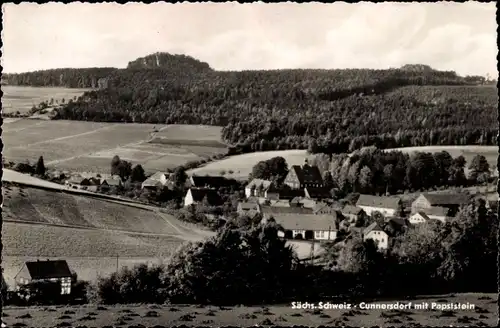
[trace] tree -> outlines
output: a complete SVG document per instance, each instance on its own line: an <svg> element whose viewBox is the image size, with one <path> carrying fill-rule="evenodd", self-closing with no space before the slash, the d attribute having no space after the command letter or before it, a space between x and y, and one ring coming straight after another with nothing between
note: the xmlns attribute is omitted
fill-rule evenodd
<svg viewBox="0 0 500 328"><path fill-rule="evenodd" d="M117 166L116 169L117 173L120 177L123 180L127 180L130 176L132 172L132 164L129 162L124 160L120 160L120 162Z"/></svg>
<svg viewBox="0 0 500 328"><path fill-rule="evenodd" d="M112 158L111 163L111 175L117 175L119 174L119 170L118 167L121 162L120 156L116 155Z"/></svg>
<svg viewBox="0 0 500 328"><path fill-rule="evenodd" d="M285 241L278 238L277 233L277 228L273 222L247 230L236 229L226 226L214 237L203 242L186 244L176 253L167 267L163 278L165 282L165 292L173 302L212 304L244 304L258 302L272 302L283 299L296 256L292 248L286 245Z"/></svg>
<svg viewBox="0 0 500 328"><path fill-rule="evenodd" d="M171 176L172 181L177 188L182 188L184 185L188 177L183 167L177 167L174 171Z"/></svg>
<svg viewBox="0 0 500 328"><path fill-rule="evenodd" d="M144 170L140 164L137 165L133 167L131 174L131 181L134 182L142 182L146 179Z"/></svg>
<svg viewBox="0 0 500 328"><path fill-rule="evenodd" d="M360 171L359 176L359 183L362 190L370 190L372 186L373 174L371 170L368 166L365 165Z"/></svg>
<svg viewBox="0 0 500 328"><path fill-rule="evenodd" d="M35 170L35 174L40 176L44 176L46 171L46 169L44 163L43 156L40 156L37 162Z"/></svg>
<svg viewBox="0 0 500 328"><path fill-rule="evenodd" d="M326 188L330 190L334 187L334 183L332 175L330 171L325 171L323 175L323 182Z"/></svg>
<svg viewBox="0 0 500 328"><path fill-rule="evenodd" d="M487 160L484 155L477 154L472 160L469 166L470 171L469 176L470 180L476 183L483 183L487 182L490 176L489 164Z"/></svg>

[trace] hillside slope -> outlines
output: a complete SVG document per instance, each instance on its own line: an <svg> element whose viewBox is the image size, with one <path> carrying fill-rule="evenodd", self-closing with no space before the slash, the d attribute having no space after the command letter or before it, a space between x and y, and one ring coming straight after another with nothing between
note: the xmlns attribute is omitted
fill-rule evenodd
<svg viewBox="0 0 500 328"><path fill-rule="evenodd" d="M10 186L4 189L3 219L25 222L42 223L81 227L115 230L123 230L132 232L173 235L179 234L164 218L151 211L88 197L73 195L33 188L23 188Z"/></svg>
<svg viewBox="0 0 500 328"><path fill-rule="evenodd" d="M200 124L224 126L222 138L245 152L266 150L307 149L316 152L338 153L352 151L364 146L376 145L380 148L388 148L430 145L495 145L498 96L496 87L480 85L485 81L477 77L462 77L451 71L438 71L424 65L406 65L398 69L375 70L371 69L336 69L330 70L308 69L226 72L214 71L206 64L187 56L157 53L129 62L129 68L110 72L108 88L89 92L59 111L57 118L64 119L117 122L145 122L159 124Z"/></svg>

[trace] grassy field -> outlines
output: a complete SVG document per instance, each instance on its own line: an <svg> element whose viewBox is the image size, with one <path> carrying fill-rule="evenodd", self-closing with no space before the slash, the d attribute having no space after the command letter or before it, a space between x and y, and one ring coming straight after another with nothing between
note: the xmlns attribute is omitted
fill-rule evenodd
<svg viewBox="0 0 500 328"><path fill-rule="evenodd" d="M76 96L77 97L81 96L87 89L62 88L56 87L51 88L43 87L6 86L2 86L1 88L3 92L2 101L2 111L6 113L10 113L18 111L21 113L27 113L35 104L35 106L44 101L49 101L52 99L56 100L60 103L63 98L68 101Z"/></svg>
<svg viewBox="0 0 500 328"><path fill-rule="evenodd" d="M181 165L187 162L210 157L214 155L226 152L226 146L220 140L220 127L204 126L177 125L129 124L100 123L75 121L44 121L29 119L18 119L4 122L2 138L5 146L3 152L6 160L17 162L28 160L32 162L36 161L39 156L43 156L47 166L65 170L84 172L108 173L110 169L110 162L114 154L135 164L141 164L147 172L152 173Z"/></svg>
<svg viewBox="0 0 500 328"><path fill-rule="evenodd" d="M237 179L244 180L248 178L248 176L251 172L254 165L261 161L269 159L273 157L280 156L284 157L289 166L294 165L302 165L308 155L306 150L285 150L283 151L272 151L258 152L232 156L219 161L209 163L202 167L191 170L187 173L195 173L199 175L219 175L221 171L225 171L225 176Z"/></svg>
<svg viewBox="0 0 500 328"><path fill-rule="evenodd" d="M405 327L460 326L495 326L497 322L497 294L458 294L435 297L420 297L410 302L414 304L422 302L433 303L469 303L475 305L475 309L449 311L408 309L410 310L360 310L359 307L348 310L329 309L315 310L293 309L290 304L264 307L248 307L244 306L230 307L166 305L137 305L99 306L91 305L58 307L54 306L24 307L7 307L3 309L5 323L9 326L17 325L54 327L61 326L132 326L136 325L164 327L173 326L251 326L255 325L268 326L348 326L357 327L380 326ZM385 305L397 301L384 301ZM399 301L405 304L410 301Z"/></svg>
<svg viewBox="0 0 500 328"><path fill-rule="evenodd" d="M272 151L258 152L232 156L219 161L209 163L202 167L190 171L190 173L195 173L199 175L219 175L221 171L225 171L226 176L238 179L246 179L251 171L254 165L261 161L269 159L278 156L282 156L287 162L289 166L294 165L302 165L307 157L311 156L304 150L285 150L281 151ZM410 147L393 149L410 153L418 151L425 152L439 152L443 150L448 151L452 157L457 157L462 154L467 161L467 166L474 156L478 154L484 155L488 161L492 169L496 169L498 153L498 147L494 146L424 146L422 147Z"/></svg>
<svg viewBox="0 0 500 328"><path fill-rule="evenodd" d="M100 272L111 272L116 269L116 256L127 262L122 262L122 265L130 265L130 260L147 258L159 260L168 258L179 246L183 241L173 236L159 236L137 235L124 232L73 228L61 227L38 224L30 224L3 222L2 240L3 246L2 254L3 256L2 265L7 283L9 284L20 269L23 262L28 259L48 259L61 258L76 263L71 267L83 279L91 280L96 278L96 274Z"/></svg>
<svg viewBox="0 0 500 328"><path fill-rule="evenodd" d="M4 191L3 219L27 222L34 222L93 228L123 230L134 232L162 234L167 235L176 233L172 226L166 222L164 218L153 212L98 199L32 188L6 187Z"/></svg>

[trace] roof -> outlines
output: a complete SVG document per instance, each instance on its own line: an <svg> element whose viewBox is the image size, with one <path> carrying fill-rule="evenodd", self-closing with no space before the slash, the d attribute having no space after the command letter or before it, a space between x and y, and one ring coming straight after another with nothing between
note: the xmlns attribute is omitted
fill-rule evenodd
<svg viewBox="0 0 500 328"><path fill-rule="evenodd" d="M250 188L254 187L257 188L261 185L264 189L265 190L270 187L272 181L260 179L253 179L246 187L246 188Z"/></svg>
<svg viewBox="0 0 500 328"><path fill-rule="evenodd" d="M238 210L249 211L258 211L259 209L259 204L255 202L239 202L238 205Z"/></svg>
<svg viewBox="0 0 500 328"><path fill-rule="evenodd" d="M191 176L190 180L195 187L210 187L215 188L226 187L231 186L235 184L235 181L233 181L221 176Z"/></svg>
<svg viewBox="0 0 500 328"><path fill-rule="evenodd" d="M362 210L361 208L355 206L349 205L345 205L342 209L341 213L346 214L358 215Z"/></svg>
<svg viewBox="0 0 500 328"><path fill-rule="evenodd" d="M262 206L262 213L270 215L279 214L286 214L290 215L301 214L313 214L313 213L312 209L308 208L296 207L280 207L266 206Z"/></svg>
<svg viewBox="0 0 500 328"><path fill-rule="evenodd" d="M385 231L375 222L374 222L371 224L363 230L363 234L365 234L365 235L373 231Z"/></svg>
<svg viewBox="0 0 500 328"><path fill-rule="evenodd" d="M423 193L422 195L428 200L431 205L462 205L467 204L469 200L469 196L463 193Z"/></svg>
<svg viewBox="0 0 500 328"><path fill-rule="evenodd" d="M219 202L220 198L220 197L215 189L205 188L190 188L188 192L191 192L192 197L194 201L199 202L201 202L206 196L208 201L211 204L215 204Z"/></svg>
<svg viewBox="0 0 500 328"><path fill-rule="evenodd" d="M313 208L313 212L316 213L324 209L329 209L333 210L333 208L329 205L323 202L318 202L320 203L316 203Z"/></svg>
<svg viewBox="0 0 500 328"><path fill-rule="evenodd" d="M145 187L155 187L162 186L162 183L160 181L153 179L152 179L149 178L144 181L143 180L142 186Z"/></svg>
<svg viewBox="0 0 500 328"><path fill-rule="evenodd" d="M88 184L89 182L90 181L86 178L79 176L71 176L67 181L68 183L77 184Z"/></svg>
<svg viewBox="0 0 500 328"><path fill-rule="evenodd" d="M418 212L413 214L412 216L413 216L417 214L424 218L425 220L429 220L430 219L427 214L421 211Z"/></svg>
<svg viewBox="0 0 500 328"><path fill-rule="evenodd" d="M318 167L306 164L302 166L302 167L298 165L293 165L290 169L294 171L300 184L311 184L313 183L318 184L322 184L323 180L320 172Z"/></svg>
<svg viewBox="0 0 500 328"><path fill-rule="evenodd" d="M159 171L148 177L149 178L145 181L150 180L159 181L163 178L162 177L168 178L170 175L171 174L167 173L164 172Z"/></svg>
<svg viewBox="0 0 500 328"><path fill-rule="evenodd" d="M116 186L121 184L121 179L119 177L113 176L105 179L103 179L102 183L105 183L111 186Z"/></svg>
<svg viewBox="0 0 500 328"><path fill-rule="evenodd" d="M65 260L59 260L53 261L47 260L49 261L42 261L26 262L26 266L30 275L32 279L43 279L56 278L71 277L71 272L67 263Z"/></svg>
<svg viewBox="0 0 500 328"><path fill-rule="evenodd" d="M361 194L355 206L367 206L381 208L394 209L398 209L401 200L399 197L395 197L375 196L371 195Z"/></svg>
<svg viewBox="0 0 500 328"><path fill-rule="evenodd" d="M335 217L330 215L299 214L295 215L289 215L277 214L272 216L277 223L281 225L284 229L289 230L332 230L336 231L338 229L336 224Z"/></svg>
<svg viewBox="0 0 500 328"><path fill-rule="evenodd" d="M447 216L448 214L448 209L443 207L431 207L433 208L428 208L420 209L419 213L420 212L422 212L428 215L439 216Z"/></svg>
<svg viewBox="0 0 500 328"><path fill-rule="evenodd" d="M270 189L269 191L268 189L268 193L271 192L276 192L278 193L280 198L287 199L293 199L299 197L303 198L304 196L304 190L300 189L285 189L287 188L276 191Z"/></svg>
<svg viewBox="0 0 500 328"><path fill-rule="evenodd" d="M329 190L327 188L321 187L306 187L304 191L312 198L332 198L332 197Z"/></svg>
<svg viewBox="0 0 500 328"><path fill-rule="evenodd" d="M290 207L290 203L288 201L284 200L270 200L270 202L271 206L282 207Z"/></svg>

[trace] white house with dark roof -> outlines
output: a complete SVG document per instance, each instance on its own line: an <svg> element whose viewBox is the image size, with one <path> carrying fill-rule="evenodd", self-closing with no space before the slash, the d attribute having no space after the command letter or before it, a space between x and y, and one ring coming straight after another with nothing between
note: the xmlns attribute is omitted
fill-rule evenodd
<svg viewBox="0 0 500 328"><path fill-rule="evenodd" d="M267 180L259 179L253 179L245 188L245 194L247 198L255 196L256 197L263 197L265 192L268 190L271 185L271 181ZM258 193L260 192L261 194Z"/></svg>
<svg viewBox="0 0 500 328"><path fill-rule="evenodd" d="M219 195L215 189L207 188L190 188L187 192L184 201L184 206L186 207L193 204L197 204L201 203L205 198L210 206L216 206L221 204L221 199Z"/></svg>
<svg viewBox="0 0 500 328"><path fill-rule="evenodd" d="M384 250L388 248L389 243L388 238L389 240L389 237L385 231L375 222L371 224L362 231L364 241L370 239L374 240L377 245L379 249Z"/></svg>
<svg viewBox="0 0 500 328"><path fill-rule="evenodd" d="M433 219L441 221L441 222L445 223L450 216L449 212L451 211L447 208L443 207L430 207L432 208L421 209L419 212L426 214L429 219Z"/></svg>
<svg viewBox="0 0 500 328"><path fill-rule="evenodd" d="M411 205L412 209L412 214L422 210L429 210L433 208L447 208L453 215L458 211L459 207L465 205L469 202L470 196L464 193L452 193L449 192L445 193L423 193L419 195Z"/></svg>
<svg viewBox="0 0 500 328"><path fill-rule="evenodd" d="M16 289L23 285L38 281L51 281L61 283L61 294L71 294L71 280L72 276L70 268L65 260L48 260L46 261L36 261L26 262L14 278L16 285Z"/></svg>
<svg viewBox="0 0 500 328"><path fill-rule="evenodd" d="M361 208L368 216L375 212L379 212L386 217L396 216L400 213L398 213L402 206L402 202L399 197L395 197L377 196L361 194L355 206Z"/></svg>
<svg viewBox="0 0 500 328"><path fill-rule="evenodd" d="M237 213L240 215L245 215L250 217L254 217L256 215L261 213L261 207L259 203L255 202L248 201L246 202L239 202L237 208Z"/></svg>
<svg viewBox="0 0 500 328"><path fill-rule="evenodd" d="M169 173L160 172L156 172L145 180L142 184L141 187L143 189L156 189L157 187L161 187L167 185L169 178Z"/></svg>
<svg viewBox="0 0 500 328"><path fill-rule="evenodd" d="M408 220L410 223L414 225L424 223L429 221L430 220L429 216L422 211L420 211L411 215Z"/></svg>
<svg viewBox="0 0 500 328"><path fill-rule="evenodd" d="M332 215L297 214L275 214L271 217L285 230L280 232L284 238L289 239L320 240L336 240L338 229L336 221L336 216ZM271 218L263 218L264 222Z"/></svg>

